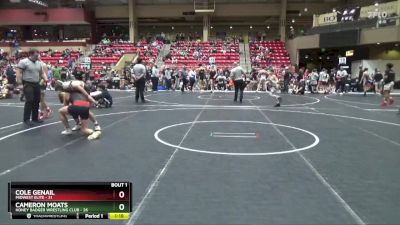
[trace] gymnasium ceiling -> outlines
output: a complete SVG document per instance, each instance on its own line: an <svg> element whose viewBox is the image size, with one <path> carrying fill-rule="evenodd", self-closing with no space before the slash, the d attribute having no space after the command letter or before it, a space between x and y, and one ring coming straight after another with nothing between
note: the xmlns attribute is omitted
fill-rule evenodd
<svg viewBox="0 0 400 225"><path fill-rule="evenodd" d="M83 4L89 7L93 7L101 5L127 5L128 0L39 0L46 3L51 7L82 7ZM394 1L392 0L287 0L288 4L293 3L298 3L302 4L307 5L307 3L322 3L320 4L328 3L342 5L352 5L356 4L361 5L367 5L375 3L377 1L382 3L383 2ZM30 0L0 0L0 8L25 8L40 7L35 4L28 1ZM141 5L154 5L177 4L193 4L193 0L136 0L136 4ZM278 3L282 0L216 0L217 4L237 3L241 3L245 4L250 3Z"/></svg>
<svg viewBox="0 0 400 225"><path fill-rule="evenodd" d="M92 7L99 5L126 5L129 0L39 0L46 3L51 7L78 7L84 4ZM193 4L193 0L136 0L136 4L143 5L150 5L173 4ZM0 0L0 8L23 8L35 6L35 4L31 3L27 0ZM216 0L217 5L219 3L225 4L228 3L244 3L242 4L251 3L279 3L281 0ZM288 0L288 3L329 3L340 2L344 0ZM360 0L361 2L366 0Z"/></svg>

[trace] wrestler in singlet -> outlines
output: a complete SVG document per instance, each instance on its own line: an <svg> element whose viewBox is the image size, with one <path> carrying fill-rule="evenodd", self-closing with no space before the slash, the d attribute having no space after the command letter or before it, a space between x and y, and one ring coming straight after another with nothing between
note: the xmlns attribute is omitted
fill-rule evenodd
<svg viewBox="0 0 400 225"><path fill-rule="evenodd" d="M70 94L69 100L71 104L68 107L68 112L74 119L87 120L89 117L90 102L88 100L82 93L75 91L71 91Z"/></svg>

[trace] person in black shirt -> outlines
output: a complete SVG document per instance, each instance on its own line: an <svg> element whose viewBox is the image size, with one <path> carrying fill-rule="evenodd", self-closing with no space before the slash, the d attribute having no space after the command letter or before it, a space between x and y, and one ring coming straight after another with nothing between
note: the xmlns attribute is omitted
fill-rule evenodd
<svg viewBox="0 0 400 225"><path fill-rule="evenodd" d="M7 67L6 74L8 82L8 84L12 84L11 85L15 86L16 82L16 73L12 66L11 65L11 64Z"/></svg>
<svg viewBox="0 0 400 225"><path fill-rule="evenodd" d="M199 79L199 86L200 90L205 90L206 88L206 81L205 83L206 75L206 69L201 65L203 64L199 64L199 69L198 67L197 72Z"/></svg>
<svg viewBox="0 0 400 225"><path fill-rule="evenodd" d="M113 102L112 96L110 94L106 88L105 85L101 84L100 86L99 84L99 89L101 92L101 98L99 101L98 99L99 103L99 104L103 104L105 108L108 108L112 106Z"/></svg>
<svg viewBox="0 0 400 225"><path fill-rule="evenodd" d="M299 70L297 78L297 82L299 83L304 77L304 68L303 68L299 69Z"/></svg>
<svg viewBox="0 0 400 225"><path fill-rule="evenodd" d="M361 81L363 77L363 73L364 73L362 65L359 66L359 71L358 82L362 82ZM358 86L358 91L363 91L363 85L360 83Z"/></svg>
<svg viewBox="0 0 400 225"><path fill-rule="evenodd" d="M76 67L75 66L74 72L73 70L72 74L76 80L76 77L83 77L83 72L81 70L77 70L80 68Z"/></svg>
<svg viewBox="0 0 400 225"><path fill-rule="evenodd" d="M379 69L376 68L375 71L375 73L373 77L374 83L374 92L377 93L377 92L380 93L382 92L382 86L383 76Z"/></svg>
<svg viewBox="0 0 400 225"><path fill-rule="evenodd" d="M290 72L288 67L286 67L284 71L284 86L283 91L284 93L288 93L289 84L291 79L292 75Z"/></svg>
<svg viewBox="0 0 400 225"><path fill-rule="evenodd" d="M67 81L68 77L68 72L66 68L64 66L61 71L61 81Z"/></svg>
<svg viewBox="0 0 400 225"><path fill-rule="evenodd" d="M186 66L184 66L182 71L180 71L180 77L182 84L181 88L181 92L184 93L184 91L188 83L188 72Z"/></svg>
<svg viewBox="0 0 400 225"><path fill-rule="evenodd" d="M384 77L384 85L383 90L384 98L382 103L381 104L382 107L389 105L392 105L394 102L393 98L390 95L391 92L394 86L395 77L395 73L393 70L393 65L392 63L388 63L386 66L386 69Z"/></svg>

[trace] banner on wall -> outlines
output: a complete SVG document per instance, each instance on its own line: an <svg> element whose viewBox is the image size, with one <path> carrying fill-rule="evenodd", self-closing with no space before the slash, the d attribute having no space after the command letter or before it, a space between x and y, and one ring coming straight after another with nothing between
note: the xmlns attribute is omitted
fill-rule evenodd
<svg viewBox="0 0 400 225"><path fill-rule="evenodd" d="M388 17L397 16L399 6L397 1L392 1L394 2L382 3L377 6L373 5L372 5L364 7L361 8L360 14L360 18L368 18L370 19L375 18L379 18L383 19Z"/></svg>
<svg viewBox="0 0 400 225"><path fill-rule="evenodd" d="M317 20L318 22L318 26L332 25L337 23L338 19L337 18L337 12L331 12L333 13L328 13L319 15Z"/></svg>
<svg viewBox="0 0 400 225"><path fill-rule="evenodd" d="M339 14L338 12L337 21L340 22L349 22L358 20L360 15L360 8L356 7L352 8L347 8L343 9Z"/></svg>
<svg viewBox="0 0 400 225"><path fill-rule="evenodd" d="M339 57L339 65L345 65L347 62L347 58L345 57Z"/></svg>

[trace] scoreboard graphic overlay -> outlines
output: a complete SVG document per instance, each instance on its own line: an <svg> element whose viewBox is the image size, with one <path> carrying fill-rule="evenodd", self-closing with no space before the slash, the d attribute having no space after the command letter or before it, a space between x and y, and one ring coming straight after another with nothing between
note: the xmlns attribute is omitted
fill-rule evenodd
<svg viewBox="0 0 400 225"><path fill-rule="evenodd" d="M9 201L8 210L12 219L99 219L122 220L127 220L132 210L132 182L10 182L8 185L8 195Z"/></svg>

